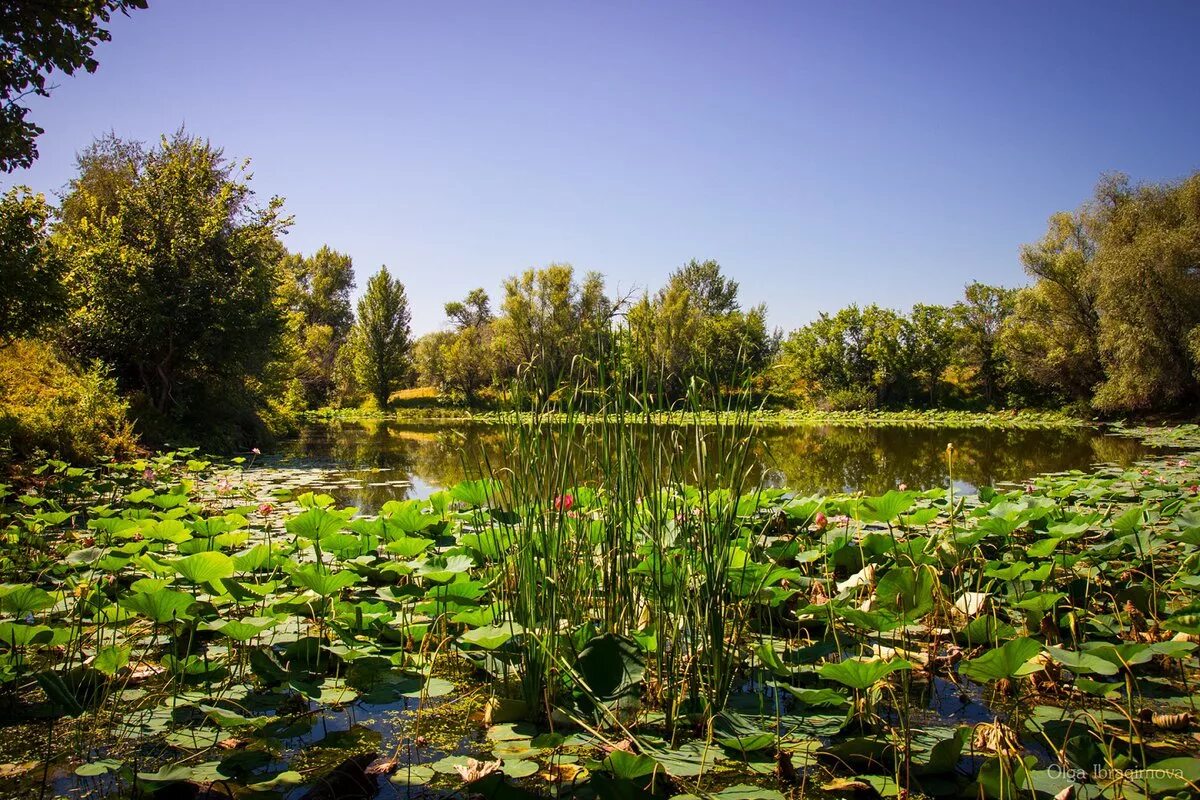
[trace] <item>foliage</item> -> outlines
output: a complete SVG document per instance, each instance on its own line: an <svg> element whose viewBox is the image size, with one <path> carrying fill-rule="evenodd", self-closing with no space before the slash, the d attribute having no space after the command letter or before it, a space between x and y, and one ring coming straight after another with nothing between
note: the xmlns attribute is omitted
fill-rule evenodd
<svg viewBox="0 0 1200 800"><path fill-rule="evenodd" d="M47 343L29 340L14 340L0 346L0 451L7 450L19 457L29 458L39 451L81 462L91 462L103 456L129 454L138 447L127 416L127 405L117 394L115 385L100 366L82 367Z"/></svg>
<svg viewBox="0 0 1200 800"><path fill-rule="evenodd" d="M487 294L482 288L471 290L463 301L453 301L445 305L445 313L454 326L453 330L432 332L420 338L414 348L417 373L422 383L435 386L443 391L461 396L470 405L477 401L479 392L494 380L493 357L494 319Z"/></svg>
<svg viewBox="0 0 1200 800"><path fill-rule="evenodd" d="M92 760L59 781L82 794L102 775L104 791L183 782L254 792L328 787L348 762L362 770L377 757L382 726L428 741L376 766L395 783L478 789L529 796L566 781L599 796L639 796L657 780L700 797L715 772L727 786L718 797L782 797L794 769L833 792L858 784L932 796L1011 797L1021 784L1043 796L1062 791L1031 752L1088 770L1124 770L1112 797L1176 797L1200 772L1193 745L1197 615L1195 455L1030 478L1028 485L960 497L945 489L815 497L743 483L747 417L725 413L709 431L655 428L654 468L636 469L631 423L591 423L568 408L550 420L514 416L503 429L523 465L411 500L392 500L368 517L325 496L274 490L277 507L259 505L258 475L186 451L83 469L52 461L38 465L38 492L1 497L0 690L12 725L53 727L70 756ZM718 468L716 483L691 484L674 446L703 450ZM938 686L958 684L984 722L962 727ZM599 480L580 482L585 454L563 434L575 430L604 464ZM1196 430L1192 427L1142 432L1160 442L1195 448ZM623 384L604 396L612 421L631 402ZM481 732L469 698L483 695L492 722ZM398 703L412 710L396 719L378 715ZM321 723L355 714L350 731ZM468 710L456 718L438 715L460 701ZM324 753L334 772L314 767Z"/></svg>
<svg viewBox="0 0 1200 800"><path fill-rule="evenodd" d="M672 400L683 395L692 376L701 376L723 386L739 386L764 369L772 357L776 343L767 332L764 305L742 312L737 301L738 283L723 276L717 261L692 261L671 274L666 285L652 297L647 293L628 311L626 336L631 369L643 376L644 382L665 394L664 400Z"/></svg>
<svg viewBox="0 0 1200 800"><path fill-rule="evenodd" d="M409 374L411 363L411 346L410 314L403 284L392 278L384 265L368 282L365 293L358 303L358 316L351 343L357 380L374 399L380 408L386 408L391 394Z"/></svg>
<svg viewBox="0 0 1200 800"><path fill-rule="evenodd" d="M148 150L111 138L99 140L79 157L80 173L71 183L55 238L67 258L72 307L66 336L72 350L110 365L121 390L139 393L148 410L166 420L195 423L205 419L230 396L253 408L262 391L258 378L281 350L284 312L277 298L278 266L283 251L277 237L287 225L276 198L263 207L254 206L245 163L235 168L212 144L180 132Z"/></svg>
<svg viewBox="0 0 1200 800"><path fill-rule="evenodd" d="M989 406L999 399L1004 375L1004 362L999 343L1002 326L1012 314L1015 294L1014 290L973 282L966 287L963 299L951 309L958 323L961 361L973 370L983 401Z"/></svg>
<svg viewBox="0 0 1200 800"><path fill-rule="evenodd" d="M43 195L33 194L23 186L8 190L0 200L0 342L34 333L43 328L62 311L66 299L62 287L64 267L60 254L51 244L49 237L49 223L52 212Z"/></svg>
<svg viewBox="0 0 1200 800"><path fill-rule="evenodd" d="M962 333L955 312L947 307L917 304L908 316L874 305L861 308L853 304L833 314L820 313L817 320L791 333L784 341L776 369L778 385L788 394L808 405L834 410L845 410L938 403L947 368L956 360L956 349Z"/></svg>
<svg viewBox="0 0 1200 800"><path fill-rule="evenodd" d="M320 407L326 405L334 395L336 385L335 372L339 353L348 338L354 322L354 313L350 296L355 284L352 260L349 256L324 246L311 256L288 254L283 260L281 293L289 312L289 333L294 349L293 363L297 379L300 383L304 407Z"/></svg>
<svg viewBox="0 0 1200 800"><path fill-rule="evenodd" d="M1200 391L1200 364L1188 342L1195 343L1200 323L1200 172L1178 183L1127 187L1118 198L1104 228L1095 260L1096 299L1101 315L1100 347L1106 378L1097 391L1094 404L1103 411L1166 409L1195 401Z"/></svg>
<svg viewBox="0 0 1200 800"><path fill-rule="evenodd" d="M1061 213L1051 216L1046 235L1040 242L1022 247L1021 259L1026 271L1037 282L1017 292L1012 317L1003 325L1001 346L1013 373L1036 385L1057 391L1070 400L1088 400L1102 376L1098 341L1100 320L1097 310L1092 271L1097 245L1095 239L1101 216L1094 204L1072 214Z"/></svg>
<svg viewBox="0 0 1200 800"><path fill-rule="evenodd" d="M80 69L93 73L99 67L93 52L98 43L109 41L111 36L105 25L116 11L126 14L131 10L147 8L147 0L42 0L32 3L21 0L1 0L0 5L0 92L0 168L7 172L32 165L38 156L35 140L44 130L26 118L30 109L21 103L29 94L48 97L53 87L46 83L56 69L70 76Z"/></svg>
<svg viewBox="0 0 1200 800"><path fill-rule="evenodd" d="M1018 293L1013 317L1004 326L1001 344L1014 372L1037 387L1065 398L1088 402L1104 413L1138 412L1179 407L1194 401L1200 388L1197 370L1200 339L1200 270L1200 172L1178 182L1135 186L1123 175L1103 176L1091 200L1077 211L1052 215L1045 239L1022 249L1022 262L1036 283Z"/></svg>
<svg viewBox="0 0 1200 800"><path fill-rule="evenodd" d="M580 359L587 364L596 364L600 353L609 351L610 323L617 306L605 295L603 277L593 271L585 275L581 283L576 281L573 268L568 264L552 264L542 269L530 269L504 282L504 297L499 314L493 325L492 346L502 378L512 378L519 374L532 377L529 383L540 397L547 397L565 383Z"/></svg>

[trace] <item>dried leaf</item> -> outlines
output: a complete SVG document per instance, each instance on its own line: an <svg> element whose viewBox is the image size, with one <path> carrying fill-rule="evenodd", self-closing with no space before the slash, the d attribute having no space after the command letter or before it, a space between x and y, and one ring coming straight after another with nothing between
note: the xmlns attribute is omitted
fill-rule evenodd
<svg viewBox="0 0 1200 800"><path fill-rule="evenodd" d="M503 760L498 760L489 762L483 761L479 761L473 758L468 758L466 765L456 765L455 768L465 783L472 783L485 777L493 773L500 771L503 765Z"/></svg>
<svg viewBox="0 0 1200 800"><path fill-rule="evenodd" d="M539 777L548 782L553 783L572 783L582 777L586 777L587 771L585 768L577 764L558 764L551 766L539 773Z"/></svg>
<svg viewBox="0 0 1200 800"><path fill-rule="evenodd" d="M377 761L368 766L366 770L366 774L371 775L389 775L396 771L399 765L399 760L395 758L385 760Z"/></svg>
<svg viewBox="0 0 1200 800"><path fill-rule="evenodd" d="M1194 715L1189 712L1181 713L1155 713L1151 715L1151 720L1154 725L1165 730L1182 730L1187 728L1193 723L1195 719Z"/></svg>

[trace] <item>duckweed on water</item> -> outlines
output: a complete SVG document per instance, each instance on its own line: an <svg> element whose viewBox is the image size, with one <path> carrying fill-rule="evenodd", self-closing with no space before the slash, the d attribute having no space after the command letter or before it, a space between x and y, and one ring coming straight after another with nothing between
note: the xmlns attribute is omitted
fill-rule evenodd
<svg viewBox="0 0 1200 800"><path fill-rule="evenodd" d="M777 798L787 796L1195 796L1200 773L1195 686L1200 613L1199 430L1136 431L1181 452L1136 466L1047 475L963 498L946 489L808 498L783 489L697 488L670 474L650 476L659 491L568 485L570 453L531 454L527 472L465 482L423 500L391 501L369 517L320 494L289 494L289 478L180 452L87 470L52 461L4 497L0 601L0 696L5 724L0 771L5 794L283 797L525 796ZM736 460L738 446L717 438L691 444Z"/></svg>

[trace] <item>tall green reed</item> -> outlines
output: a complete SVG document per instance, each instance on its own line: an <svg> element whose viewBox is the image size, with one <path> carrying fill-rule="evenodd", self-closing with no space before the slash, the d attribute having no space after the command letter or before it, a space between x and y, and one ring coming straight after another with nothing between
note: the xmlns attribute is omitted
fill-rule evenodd
<svg viewBox="0 0 1200 800"><path fill-rule="evenodd" d="M530 363L512 383L501 421L508 469L495 469L485 460L478 469L497 481L503 511L486 522L496 536L513 542L496 595L525 632L520 656L521 694L533 716L547 716L569 704L569 691L589 688L572 666L590 638L607 634L638 641L648 653L649 692L666 713L670 725L681 712L710 717L725 706L744 655L739 648L751 619L760 573L748 570L763 536L752 524L759 490L752 406L749 391L722 392L715 384L694 377L677 398L665 399L671 376L631 364L617 353L596 363L577 358L566 376L552 375ZM689 416L689 425L656 425L654 413L665 409Z"/></svg>

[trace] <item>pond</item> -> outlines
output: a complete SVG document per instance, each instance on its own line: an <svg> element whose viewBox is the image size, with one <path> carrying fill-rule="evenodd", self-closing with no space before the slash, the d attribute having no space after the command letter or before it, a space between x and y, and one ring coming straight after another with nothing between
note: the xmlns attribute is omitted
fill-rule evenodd
<svg viewBox="0 0 1200 800"><path fill-rule="evenodd" d="M614 492L573 491L547 502L541 484L525 495L518 479L504 498L474 476L481 461L521 476L577 456L583 472L612 461L613 428L591 428L567 449L507 451L500 427L382 423L318 426L246 472L241 463L197 460L190 451L86 468L48 461L36 490L0 507L0 528L11 532L0 603L0 797L235 797L286 800L408 797L560 798L713 797L728 800L856 797L1178 799L1200 781L1197 757L1200 514L1200 427L1131 431L1128 439L1091 429L769 427L756 440L751 476L827 498L768 490L736 499L683 486L663 492L610 480ZM627 428L619 463L633 466L708 432L712 455L719 429ZM285 495L305 481L361 508L341 509L331 497ZM1131 782L1111 791L1085 778L1117 770ZM958 493L1011 480L1008 492ZM946 465L946 442L956 445L954 473Z"/></svg>
<svg viewBox="0 0 1200 800"><path fill-rule="evenodd" d="M973 494L978 486L1025 480L1035 475L1077 469L1086 470L1101 462L1125 466L1151 454L1153 450L1138 440L1089 427L1029 428L939 428L908 426L768 426L757 433L753 477L773 486L786 486L802 494L881 493L903 484L916 490L950 485L945 446L955 444L954 477L955 492ZM330 493L341 503L355 506L369 514L391 499L421 498L464 480L483 477L479 464L488 464L493 472L513 465L500 426L465 422L420 423L385 421L314 423L280 448L280 457L267 462L309 466L320 470L302 488ZM651 435L644 432L641 451L646 459ZM695 477L711 481L711 467L708 474Z"/></svg>

